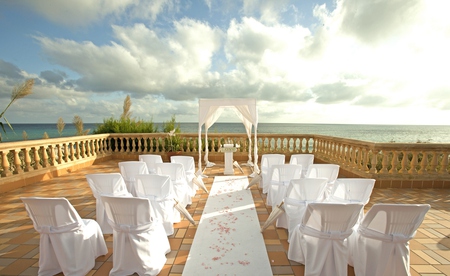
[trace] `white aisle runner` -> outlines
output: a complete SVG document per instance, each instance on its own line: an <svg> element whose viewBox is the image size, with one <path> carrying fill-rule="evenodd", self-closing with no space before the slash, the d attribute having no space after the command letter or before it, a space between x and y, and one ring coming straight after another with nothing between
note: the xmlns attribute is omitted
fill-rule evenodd
<svg viewBox="0 0 450 276"><path fill-rule="evenodd" d="M190 276L199 275L272 275L270 264L260 227L251 191L243 188L248 185L248 177L236 176L216 176L214 181L195 235L184 270L182 275Z"/></svg>

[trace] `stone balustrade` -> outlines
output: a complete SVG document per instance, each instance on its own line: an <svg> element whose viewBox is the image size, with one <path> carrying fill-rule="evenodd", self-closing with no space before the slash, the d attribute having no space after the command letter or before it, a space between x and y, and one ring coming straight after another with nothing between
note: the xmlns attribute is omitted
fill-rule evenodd
<svg viewBox="0 0 450 276"><path fill-rule="evenodd" d="M319 135L303 134L258 134L258 155L269 153L284 153L289 158L291 154L310 153L315 155L315 163L332 163L340 165L341 169L340 177L358 177L375 178L377 187L428 188L450 188L450 169L449 160L450 144L416 143L377 143ZM67 173L106 159L137 160L139 154L161 154L166 161L173 151L198 158L198 134L178 134L173 138L164 133L137 133L135 134L104 134L0 143L0 192L5 192L37 181ZM235 160L244 161L253 157L253 152L249 157L248 150L250 143L245 134L227 133L208 133L208 148L210 161L223 160L223 154L219 150L222 145L231 143L240 145L239 150L234 155ZM206 147L203 141L202 157Z"/></svg>

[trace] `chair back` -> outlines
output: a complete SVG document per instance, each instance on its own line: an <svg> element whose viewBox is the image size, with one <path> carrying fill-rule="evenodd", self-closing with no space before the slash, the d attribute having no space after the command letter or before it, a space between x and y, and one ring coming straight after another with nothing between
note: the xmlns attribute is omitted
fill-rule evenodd
<svg viewBox="0 0 450 276"><path fill-rule="evenodd" d="M136 196L135 185L135 176L141 174L149 174L148 170L147 165L145 162L141 161L124 161L118 163L119 168L122 175L125 181L127 188L128 191L134 196Z"/></svg>
<svg viewBox="0 0 450 276"><path fill-rule="evenodd" d="M157 172L157 174L162 175L168 175L173 183L175 184L175 182L182 180L186 181L186 176L184 168L182 164L180 163L159 163L161 164L156 164Z"/></svg>
<svg viewBox="0 0 450 276"><path fill-rule="evenodd" d="M374 204L366 214L361 223L358 231L361 235L374 238L378 237L382 238L383 237L390 241L393 236L399 237L403 237L409 240L414 236L416 231L423 221L426 214L430 208L430 205L426 204Z"/></svg>
<svg viewBox="0 0 450 276"><path fill-rule="evenodd" d="M147 198L129 197L120 197L102 196L102 200L104 204L105 210L109 219L113 224L112 226L116 231L119 230L125 226L134 227L143 226L147 225L152 222L151 213L151 207L150 202Z"/></svg>
<svg viewBox="0 0 450 276"><path fill-rule="evenodd" d="M288 186L291 180L293 179L297 179L301 178L302 165L288 164L282 164L280 165L274 165L270 167L271 173L270 172L271 178L271 184L276 184Z"/></svg>
<svg viewBox="0 0 450 276"><path fill-rule="evenodd" d="M290 158L290 164L294 164L301 165L302 167L302 177L305 177L309 165L313 164L314 160L314 155L312 154L292 154Z"/></svg>
<svg viewBox="0 0 450 276"><path fill-rule="evenodd" d="M333 185L331 193L328 199L329 201L346 202L360 202L364 204L364 205L368 203L375 183L375 179L357 178L338 178Z"/></svg>
<svg viewBox="0 0 450 276"><path fill-rule="evenodd" d="M148 175L142 174L144 175L136 175L136 192L138 197L144 197L157 200L161 200L169 197L172 191L170 178L168 175L146 174Z"/></svg>
<svg viewBox="0 0 450 276"><path fill-rule="evenodd" d="M179 163L183 165L186 175L190 175L193 177L195 173L195 162L194 157L190 156L179 156L175 155L170 157L171 163Z"/></svg>
<svg viewBox="0 0 450 276"><path fill-rule="evenodd" d="M156 174L156 169L155 164L158 163L163 163L163 161L161 155L153 154L146 154L142 155L139 155L139 161L145 162L146 163L149 174Z"/></svg>
<svg viewBox="0 0 450 276"><path fill-rule="evenodd" d="M285 162L285 155L283 154L263 154L261 158L261 173L262 181L260 181L260 188L263 188L263 193L267 193L267 192L271 177L270 173L270 169L272 165L277 165L286 163Z"/></svg>
<svg viewBox="0 0 450 276"><path fill-rule="evenodd" d="M128 190L124 180L120 173L97 173L93 174L87 174L86 177L88 183L92 191L95 198L99 199L101 195L131 196Z"/></svg>
<svg viewBox="0 0 450 276"><path fill-rule="evenodd" d="M66 198L54 198L32 197L22 197L21 199L25 205L26 210L33 223L35 230L40 233L57 233L68 232L80 229L84 225L81 218L74 208Z"/></svg>
<svg viewBox="0 0 450 276"><path fill-rule="evenodd" d="M328 238L344 240L346 238L352 233L352 228L357 222L360 212L364 205L360 203L350 203L346 204L340 203L330 203L316 202L308 204L302 220L301 226L303 234L314 236L318 238Z"/></svg>
<svg viewBox="0 0 450 276"><path fill-rule="evenodd" d="M327 178L329 183L330 183L334 182L337 178L339 173L339 165L335 164L312 164L308 166L308 169L306 173L306 177L309 178Z"/></svg>
<svg viewBox="0 0 450 276"><path fill-rule="evenodd" d="M305 207L309 203L316 202L322 198L328 180L325 178L301 178L299 179L292 179L287 189L285 200L285 209L288 214L297 215L300 207L302 206Z"/></svg>

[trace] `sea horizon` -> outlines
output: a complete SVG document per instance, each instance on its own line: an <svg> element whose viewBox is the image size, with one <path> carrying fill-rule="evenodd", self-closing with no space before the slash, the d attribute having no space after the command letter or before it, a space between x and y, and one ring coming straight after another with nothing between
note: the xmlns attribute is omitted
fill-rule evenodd
<svg viewBox="0 0 450 276"><path fill-rule="evenodd" d="M408 125L374 124L340 124L318 123L258 123L258 133L277 134L314 134L353 139L372 142L422 143L450 143L450 125ZM2 142L23 141L23 133L25 132L29 140L41 139L45 132L51 138L76 136L76 129L74 125L70 123L66 124L61 135L59 134L55 123L13 123L14 132L6 125L5 126L6 133L2 131ZM239 122L216 122L208 131L208 133L245 133L245 129L243 124ZM177 122L182 133L198 133L198 122ZM84 129L89 131L88 135L92 134L96 127L103 123L84 123ZM163 123L153 123L157 128L157 133L162 133L162 129ZM202 131L204 134L204 127Z"/></svg>

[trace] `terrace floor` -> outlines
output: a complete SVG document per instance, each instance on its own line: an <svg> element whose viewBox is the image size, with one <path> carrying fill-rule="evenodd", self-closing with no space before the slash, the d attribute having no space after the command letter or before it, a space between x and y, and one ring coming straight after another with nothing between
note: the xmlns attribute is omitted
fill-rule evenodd
<svg viewBox="0 0 450 276"><path fill-rule="evenodd" d="M66 197L75 207L82 218L90 218L95 219L95 200L85 178L85 174L100 172L119 172L117 164L119 160L110 160L71 173L54 179L38 182L32 185L2 194L0 202L0 275L37 275L39 254L39 234L35 231L19 197L35 196L56 197ZM449 190L439 189L374 189L370 202L366 207L366 211L373 203L427 203L432 206L414 239L410 242L411 254L411 275L450 275L450 199ZM304 265L287 260L287 231L270 226L263 234L264 240L272 269L273 275L304 275ZM181 275L196 231L196 226L191 226L185 218L182 222L175 224L175 234L169 237L172 251L167 255L167 262L160 275ZM107 255L97 258L95 268L87 275L107 275L112 268L112 235L104 235L109 251ZM264 223L270 213L271 208L265 205L265 197L256 186L251 188L260 223ZM199 189L188 211L193 215L195 220L199 222L208 195ZM223 175L223 164L219 164L215 167L206 169L205 174L210 177L203 179L209 190L215 175ZM243 167L245 174L250 174L250 168ZM348 275L353 275L353 270L350 266ZM236 176L242 173L235 169Z"/></svg>

